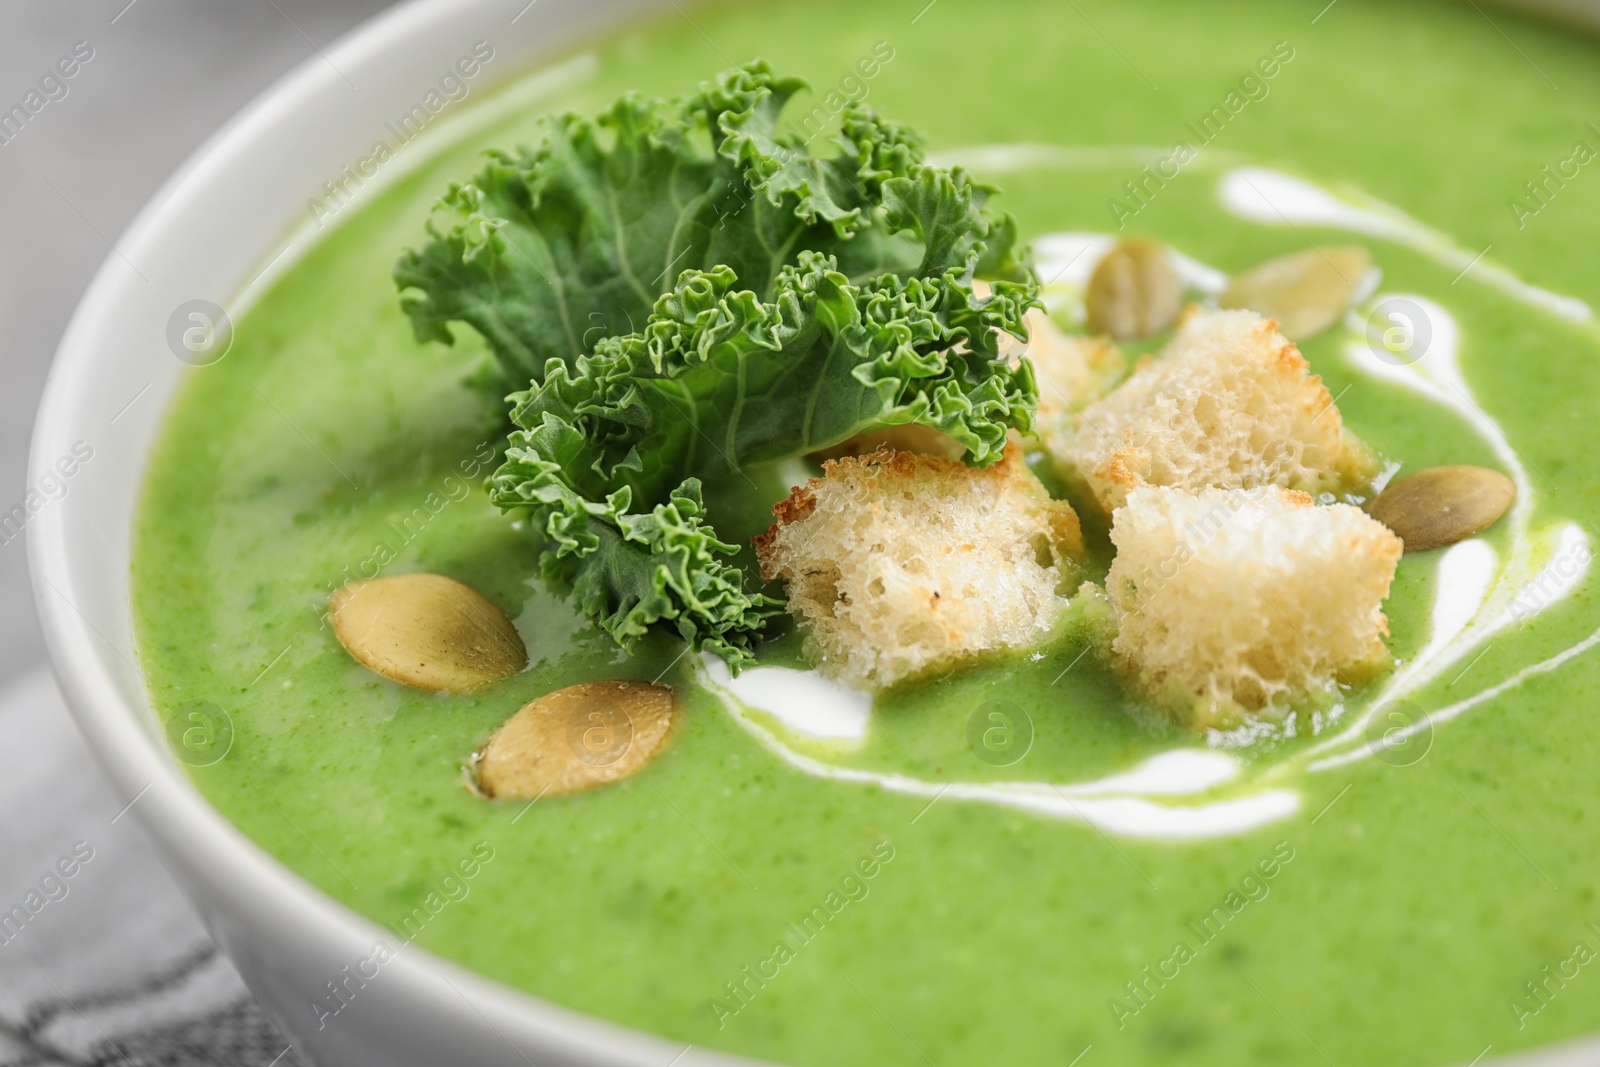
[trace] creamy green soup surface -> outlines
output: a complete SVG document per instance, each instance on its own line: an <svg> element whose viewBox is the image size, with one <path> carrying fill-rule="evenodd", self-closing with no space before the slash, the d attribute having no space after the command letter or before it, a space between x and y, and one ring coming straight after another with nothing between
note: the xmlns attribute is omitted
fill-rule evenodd
<svg viewBox="0 0 1600 1067"><path fill-rule="evenodd" d="M1582 313L1599 296L1600 176L1577 145L1599 149L1600 49L1577 34L1456 3L1185 3L816 1L687 9L569 57L558 76L463 109L453 133L402 150L389 188L328 220L322 238L241 317L227 358L191 373L155 446L137 526L133 592L142 661L173 736L227 722L226 754L185 752L198 788L250 837L320 889L388 928L391 949L411 943L542 998L677 1040L795 1065L1436 1065L1555 1042L1600 1024L1600 916L1594 711L1600 659L1583 644L1600 622L1587 580L1523 589L1506 624L1445 643L1460 653L1401 693L1407 718L1449 708L1394 756L1337 736L1381 698L1383 681L1353 693L1319 735L1207 744L1135 704L1068 623L1040 649L891 691L855 743L791 736L776 719L731 708L697 658L663 635L625 656L536 574L533 545L483 494L502 424L499 403L475 382L489 356L465 327L453 348L416 342L389 273L448 181L471 176L485 147L531 141L541 114L597 109L628 88L668 96L755 55L809 79L817 92L799 111L849 93L926 132L931 154L1001 186L1048 289L1070 305L1071 251L1095 234L1146 233L1223 275L1313 243L1364 243L1384 273L1355 319L1390 299L1424 311L1427 357L1377 366L1354 353L1371 331L1354 320L1302 345L1354 432L1408 470L1456 462L1521 469L1524 507L1481 537L1498 582L1524 582L1547 563L1581 560L1600 505L1588 440L1600 418L1600 332ZM684 701L677 736L643 773L592 793L538 802L489 802L465 788L466 760L514 710L543 693L587 678L660 678ZM531 669L472 696L431 695L386 681L350 660L324 621L329 591L352 578L412 571L446 573L480 590L512 616L530 651ZM1450 613L1438 551L1404 556L1387 607L1399 670L1426 660ZM1178 751L1227 762L1227 780L1123 809L1080 788ZM796 475L792 466L759 470L711 495L720 531L749 539ZM971 719L996 705L1031 722L1032 744L1012 763L969 743ZM1060 783L1067 803L1042 811L998 800L1003 782ZM779 625L759 662L802 667L798 636ZM1448 349L1460 378L1406 378ZM307 994L308 1023L341 1007ZM1350 210L1316 216L1317 194Z"/></svg>

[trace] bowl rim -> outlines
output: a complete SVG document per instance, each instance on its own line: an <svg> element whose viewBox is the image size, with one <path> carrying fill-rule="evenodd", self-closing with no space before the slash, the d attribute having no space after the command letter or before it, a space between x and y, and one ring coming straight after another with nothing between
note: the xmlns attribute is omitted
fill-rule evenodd
<svg viewBox="0 0 1600 1067"><path fill-rule="evenodd" d="M149 728L149 712L125 697L116 658L137 667L66 595L77 588L77 566L68 538L72 510L45 506L26 526L31 585L52 671L64 699L98 764L167 860L191 872L210 865L216 891L233 893L264 911L296 920L312 936L346 947L371 945L390 931L318 889L255 843L211 805ZM201 143L146 202L109 251L73 312L52 361L31 439L26 484L36 485L73 437L74 418L114 348L105 342L116 330L118 298L129 283L121 264L158 245L183 218L188 199L226 173L248 147L304 110L344 70L375 62L392 44L428 32L447 18L472 10L523 6L506 0L404 0L355 26L271 83ZM521 1055L512 1038L587 1062L646 1067L692 1062L753 1067L762 1062L691 1046L547 1001L421 949L396 958L393 981L415 999L487 1024ZM1600 1035L1588 1035L1483 1061L1508 1067L1579 1067L1600 1051ZM667 12L675 0L609 0L595 4L610 29L636 11ZM1499 4L1541 18L1575 17L1571 0L1499 0ZM520 63L494 79L500 89L562 53ZM583 0L542 0L534 21L583 4ZM147 434L135 467L146 470L153 438ZM304 1029L279 1017L278 1022L292 1034ZM187 877L179 877L192 900L198 896ZM1590 29L1600 22L1600 9L1589 12ZM249 287L234 285L230 297Z"/></svg>

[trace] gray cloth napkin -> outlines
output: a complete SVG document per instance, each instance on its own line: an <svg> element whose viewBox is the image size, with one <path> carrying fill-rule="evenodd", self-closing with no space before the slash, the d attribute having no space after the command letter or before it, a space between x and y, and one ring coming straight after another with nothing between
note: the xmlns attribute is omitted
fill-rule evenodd
<svg viewBox="0 0 1600 1067"><path fill-rule="evenodd" d="M267 1018L205 931L190 905L154 857L150 842L103 780L45 669L37 668L0 690L0 896L0 1067L201 1067L288 1067L301 1064L289 1043Z"/></svg>

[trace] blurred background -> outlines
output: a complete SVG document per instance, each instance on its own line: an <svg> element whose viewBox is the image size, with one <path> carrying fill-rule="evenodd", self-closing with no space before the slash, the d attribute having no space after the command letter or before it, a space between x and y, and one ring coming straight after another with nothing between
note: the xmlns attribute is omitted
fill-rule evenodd
<svg viewBox="0 0 1600 1067"><path fill-rule="evenodd" d="M19 133L0 139L0 514L23 502L30 430L54 350L83 291L119 236L164 180L223 122L279 77L388 4L388 0L6 0L0 8L0 111L20 101L64 55L91 56ZM120 818L127 799L109 794L55 697L29 591L24 539L0 529L0 919L67 855L90 855L60 901L52 899L19 931L0 923L0 1067L86 1067L97 1064L287 1067L300 1061L249 996L165 874L155 864L134 820Z"/></svg>

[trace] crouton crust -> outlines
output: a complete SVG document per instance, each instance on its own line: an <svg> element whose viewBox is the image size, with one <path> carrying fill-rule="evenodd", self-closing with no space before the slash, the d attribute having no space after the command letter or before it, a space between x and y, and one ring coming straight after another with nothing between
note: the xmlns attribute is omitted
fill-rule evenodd
<svg viewBox="0 0 1600 1067"><path fill-rule="evenodd" d="M1025 465L1019 443L1012 441L1003 460L982 471L943 457L885 450L826 462L824 476L796 488L773 508L777 522L754 540L764 579L787 582L789 611L798 618L822 667L854 684L879 688L975 654L1032 642L1049 629L1066 600L1056 592L1083 549L1077 516L1066 502L1054 501Z"/></svg>
<svg viewBox="0 0 1600 1067"><path fill-rule="evenodd" d="M1357 681L1391 664L1382 639L1389 633L1382 609L1403 547L1397 537L1358 508L1342 504L1317 506L1308 494L1275 488L1189 491L1167 487L1132 488L1123 507L1114 512L1111 537L1118 551L1106 582L1114 632L1111 658L1144 695L1190 726L1233 726L1250 715L1272 719L1331 694L1336 681Z"/></svg>
<svg viewBox="0 0 1600 1067"><path fill-rule="evenodd" d="M1122 384L1085 409L1074 431L1045 438L1048 449L1068 475L1085 484L1107 513L1120 506L1136 485L1164 485L1190 489L1277 486L1316 493L1353 489L1369 479L1376 469L1372 452L1345 432L1338 408L1296 347L1279 333L1275 322L1248 311L1211 311L1191 307L1162 355L1142 360Z"/></svg>
<svg viewBox="0 0 1600 1067"><path fill-rule="evenodd" d="M966 451L965 447L940 430L919 424L912 423L868 431L854 436L838 444L811 454L808 458L819 461L866 455L884 449L893 451L942 456L951 459L959 459Z"/></svg>
<svg viewBox="0 0 1600 1067"><path fill-rule="evenodd" d="M1051 323L1029 347L1027 354L1034 366L1038 389L1037 420L1041 432L1075 429L1086 407L1106 394L1125 371L1125 361L1121 350L1107 338L1065 334Z"/></svg>

